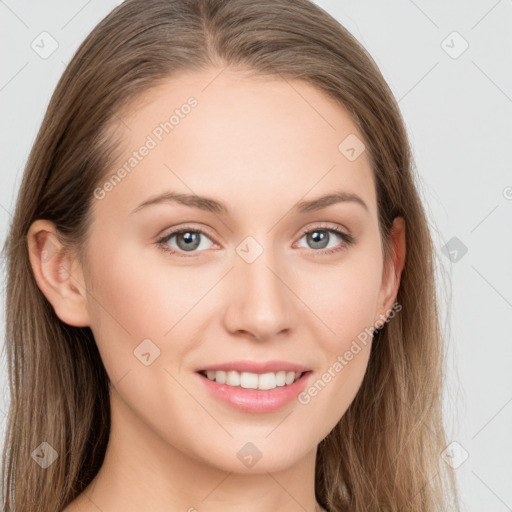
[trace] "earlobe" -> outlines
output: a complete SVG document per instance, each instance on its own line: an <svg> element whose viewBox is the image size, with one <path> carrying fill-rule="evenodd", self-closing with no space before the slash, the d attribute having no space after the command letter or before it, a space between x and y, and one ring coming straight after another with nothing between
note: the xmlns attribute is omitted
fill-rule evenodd
<svg viewBox="0 0 512 512"><path fill-rule="evenodd" d="M30 262L36 282L41 291L52 305L58 317L67 324L78 327L90 326L87 306L87 295L81 268L74 257L65 251L57 236L55 225L49 221L40 219L33 222L27 235L27 240Z"/></svg>
<svg viewBox="0 0 512 512"><path fill-rule="evenodd" d="M389 238L390 248L390 254L384 265L381 289L379 296L379 302L377 310L377 315L373 324L381 325L384 320L388 317L397 296L402 272L404 267L406 254L406 239L405 234L406 230L405 221L402 217L395 217Z"/></svg>

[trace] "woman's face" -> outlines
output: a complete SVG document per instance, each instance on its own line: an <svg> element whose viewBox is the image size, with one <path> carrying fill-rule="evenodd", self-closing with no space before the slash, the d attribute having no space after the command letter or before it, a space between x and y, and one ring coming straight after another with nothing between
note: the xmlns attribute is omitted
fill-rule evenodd
<svg viewBox="0 0 512 512"><path fill-rule="evenodd" d="M231 472L280 470L311 454L344 414L362 383L371 347L371 326L388 315L395 296L385 275L378 224L375 183L362 136L346 110L305 82L243 77L239 72L215 70L208 72L183 74L148 92L119 121L117 128L123 135L125 152L96 190L84 280L88 318L112 385L112 407L117 429L145 443L169 445L189 457ZM294 369L305 374L288 389L282 378ZM278 387L258 390L237 387L239 373L245 386ZM198 372L208 367L214 382ZM215 368L238 373L215 373Z"/></svg>

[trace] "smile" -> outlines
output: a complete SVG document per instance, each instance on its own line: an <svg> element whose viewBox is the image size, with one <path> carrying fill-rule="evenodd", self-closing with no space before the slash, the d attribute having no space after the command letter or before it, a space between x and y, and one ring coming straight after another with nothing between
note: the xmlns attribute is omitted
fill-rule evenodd
<svg viewBox="0 0 512 512"><path fill-rule="evenodd" d="M214 398L230 406L245 412L256 413L266 413L276 411L293 401L305 388L312 371L298 372L291 372L281 371L259 374L248 372L214 370L196 372L202 383Z"/></svg>

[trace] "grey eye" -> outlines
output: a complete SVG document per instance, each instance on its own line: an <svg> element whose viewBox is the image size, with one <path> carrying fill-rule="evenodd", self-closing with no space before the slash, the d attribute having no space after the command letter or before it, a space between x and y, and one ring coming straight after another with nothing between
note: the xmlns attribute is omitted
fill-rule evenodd
<svg viewBox="0 0 512 512"><path fill-rule="evenodd" d="M301 238L301 240L305 238L308 247L312 249L328 249L336 246L343 238L341 234L333 230L328 229L315 229L304 234Z"/></svg>
<svg viewBox="0 0 512 512"><path fill-rule="evenodd" d="M206 234L200 231L188 229L174 232L172 233L163 240L163 242L178 250L186 252L191 252L197 249L205 249L209 248L207 242L205 247L202 239L210 240ZM175 238L175 243L170 243L174 240Z"/></svg>

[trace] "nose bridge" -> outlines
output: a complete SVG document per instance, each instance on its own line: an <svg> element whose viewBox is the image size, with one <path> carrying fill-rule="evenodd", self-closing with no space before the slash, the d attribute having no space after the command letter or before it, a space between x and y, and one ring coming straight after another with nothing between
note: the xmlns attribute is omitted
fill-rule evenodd
<svg viewBox="0 0 512 512"><path fill-rule="evenodd" d="M233 331L239 330L248 331L256 337L261 339L270 337L292 327L292 295L285 284L286 280L283 270L284 266L280 263L271 248L263 246L263 242L258 241L252 237L248 237L237 246L234 267L231 277L230 289L232 292L226 317L229 329Z"/></svg>

